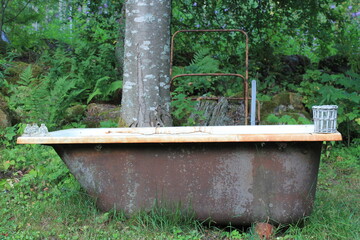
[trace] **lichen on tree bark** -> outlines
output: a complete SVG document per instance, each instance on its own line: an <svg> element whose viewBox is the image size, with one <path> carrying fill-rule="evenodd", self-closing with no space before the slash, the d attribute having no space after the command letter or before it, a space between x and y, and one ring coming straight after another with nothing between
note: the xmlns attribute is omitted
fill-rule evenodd
<svg viewBox="0 0 360 240"><path fill-rule="evenodd" d="M171 0L127 0L125 4L126 16L124 60L123 88L121 117L128 126L136 127L159 126L168 126L172 125L170 113L170 84L169 68L170 56L170 28L171 6Z"/></svg>

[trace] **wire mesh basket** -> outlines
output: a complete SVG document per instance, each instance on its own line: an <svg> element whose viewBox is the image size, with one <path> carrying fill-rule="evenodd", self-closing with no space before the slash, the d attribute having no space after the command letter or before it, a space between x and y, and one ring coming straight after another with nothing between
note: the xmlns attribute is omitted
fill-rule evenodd
<svg viewBox="0 0 360 240"><path fill-rule="evenodd" d="M338 130L336 130L337 116L337 112L338 106L336 105L324 105L320 106L313 106L312 108L313 112L314 128L314 132L317 133L334 133Z"/></svg>

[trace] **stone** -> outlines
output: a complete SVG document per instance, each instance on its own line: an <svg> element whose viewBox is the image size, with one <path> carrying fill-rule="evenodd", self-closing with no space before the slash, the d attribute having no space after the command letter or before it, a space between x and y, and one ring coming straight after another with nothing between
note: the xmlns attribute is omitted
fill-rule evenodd
<svg viewBox="0 0 360 240"><path fill-rule="evenodd" d="M11 125L11 118L10 113L8 108L7 103L4 97L0 94L0 128L4 128L12 126Z"/></svg>
<svg viewBox="0 0 360 240"><path fill-rule="evenodd" d="M302 102L302 98L299 94L290 92L282 92L272 97L270 101L262 102L260 110L261 112L261 119L260 124L272 124L266 121L267 117L272 114L280 118L283 116L287 115L297 120L301 117L310 120L312 119L310 113L306 109Z"/></svg>
<svg viewBox="0 0 360 240"><path fill-rule="evenodd" d="M86 112L86 106L84 105L78 104L73 106L72 106L68 108L65 110L64 119L67 122L76 122L81 120L84 116L85 110Z"/></svg>
<svg viewBox="0 0 360 240"><path fill-rule="evenodd" d="M23 73L27 67L31 66L32 70L32 74L34 78L38 78L43 71L43 70L40 66L35 64L31 64L19 61L13 61L7 70L7 75L6 79L10 82L8 83L16 83L20 80L20 76L22 72Z"/></svg>
<svg viewBox="0 0 360 240"><path fill-rule="evenodd" d="M112 121L116 123L119 121L120 113L120 107L119 105L107 104L96 103L92 103L87 106L85 114L85 117L83 121L87 126L88 127L98 127L100 126L100 122L105 121Z"/></svg>
<svg viewBox="0 0 360 240"><path fill-rule="evenodd" d="M195 121L195 125L200 126L222 126L239 125L243 125L245 120L244 115L244 106L243 101L235 100L236 101L231 101L223 97L218 100L199 100L195 111L189 117ZM196 113L201 111L201 114Z"/></svg>
<svg viewBox="0 0 360 240"><path fill-rule="evenodd" d="M1 108L0 111L0 128L4 128L12 126L11 125L11 123L9 115L4 111Z"/></svg>

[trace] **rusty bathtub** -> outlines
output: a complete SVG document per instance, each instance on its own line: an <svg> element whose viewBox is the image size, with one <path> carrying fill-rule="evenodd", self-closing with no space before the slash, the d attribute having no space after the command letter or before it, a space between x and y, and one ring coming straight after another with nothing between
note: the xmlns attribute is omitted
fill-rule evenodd
<svg viewBox="0 0 360 240"><path fill-rule="evenodd" d="M242 126L196 127L132 128L71 129L52 132L40 137L32 136L18 138L18 144L43 144L53 146L70 170L86 191L97 199L97 205L101 210L120 209L129 214L153 207L155 202L168 205L174 204L192 209L199 220L210 220L218 224L247 225L257 221L270 220L281 224L293 223L310 214L314 201L322 141L341 141L341 133L315 134L313 125L281 125L279 126Z"/></svg>

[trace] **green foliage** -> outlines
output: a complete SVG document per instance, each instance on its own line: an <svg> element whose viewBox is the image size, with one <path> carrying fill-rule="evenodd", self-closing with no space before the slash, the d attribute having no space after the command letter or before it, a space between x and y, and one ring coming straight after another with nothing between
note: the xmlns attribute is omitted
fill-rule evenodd
<svg viewBox="0 0 360 240"><path fill-rule="evenodd" d="M195 111L196 103L196 102L188 98L187 95L181 93L179 94L174 94L172 100L171 104L172 110L172 116L174 120L174 125L178 125L182 123L182 125L187 126L191 126L195 124L194 119L189 118L190 114ZM200 114L202 113L197 113Z"/></svg>
<svg viewBox="0 0 360 240"><path fill-rule="evenodd" d="M89 96L87 100L87 104L88 103L95 97L99 96L106 99L107 96L112 96L112 94L122 88L122 81L119 80L111 83L109 84L109 77L104 77L97 80L93 91Z"/></svg>
<svg viewBox="0 0 360 240"><path fill-rule="evenodd" d="M110 120L106 121L101 121L100 123L100 127L103 128L114 128L118 127L118 123Z"/></svg>
<svg viewBox="0 0 360 240"><path fill-rule="evenodd" d="M303 124L311 124L311 121L303 117L298 117L300 118L296 119L288 115L284 115L280 117L279 117L274 114L269 114L266 120L269 124L277 124L275 125L282 124L290 125Z"/></svg>
<svg viewBox="0 0 360 240"><path fill-rule="evenodd" d="M25 105L19 100L13 98L12 105L24 116L31 111L30 121L44 118L44 116L33 117L37 114L34 109L38 109L39 114L44 112L41 106L35 107L37 103L36 99L47 100L60 100L59 107L64 99L56 89L65 87L64 95L69 94L71 104L78 102L84 103L92 101L109 101L117 99L122 86L121 70L115 56L115 47L118 39L121 26L118 21L121 16L122 1L115 1L104 3L100 1L91 2L76 0L77 1L47 2L31 2L37 6L37 25L31 25L33 21L27 21L20 24L21 28L28 32L32 32L35 38L25 37L26 35L18 35L24 37L21 41L27 41L29 45L23 45L14 41L12 45L14 52L22 52L19 58L34 61L30 56L39 57L37 64L42 68L42 76L34 80L29 69L21 75L27 82L22 81L18 86L4 86L12 93L17 90L26 93L25 88L36 86L37 90L29 91L25 97L32 97ZM59 119L63 118L64 108L61 108L57 111L49 114L53 119L45 118L49 121L55 121L54 126L61 124ZM9 11L18 3L22 8L26 1L12 0L8 8L6 18L11 16ZM26 11L33 11L26 6L20 17L27 17ZM6 28L10 29L11 24L7 23ZM1 72L0 77L8 77ZM45 99L50 94L55 97ZM18 105L24 105L29 109L23 110L23 106ZM11 32L10 39L14 37ZM5 66L4 72L9 68ZM42 14L46 12L46 18ZM1 81L0 86L5 85ZM64 107L70 105L65 103ZM0 66L2 70L2 61Z"/></svg>
<svg viewBox="0 0 360 240"><path fill-rule="evenodd" d="M0 141L5 147L9 147L13 145L14 143L14 141L13 140L17 133L17 131L16 127L9 127L5 128L0 128Z"/></svg>
<svg viewBox="0 0 360 240"><path fill-rule="evenodd" d="M30 65L20 76L21 81L13 85L11 85L10 90L11 95L9 101L9 107L17 113L27 123L45 123L49 128L56 127L60 125L65 111L71 104L75 102L78 97L84 90L80 89L77 89L76 82L72 79L65 77L60 78L55 81L49 77L33 78L31 67Z"/></svg>
<svg viewBox="0 0 360 240"><path fill-rule="evenodd" d="M189 118L190 113L194 113L200 115L203 113L195 111L196 103L196 98L199 97L228 96L228 97L240 95L242 90L243 79L225 76L186 76L184 77L179 77L174 79L174 82L172 87L174 90L172 94L172 114L176 124L180 123L186 126L190 126L195 124L194 119ZM216 59L209 48L201 48L196 53L188 66L180 67L174 67L173 76L182 74L201 73L229 73L227 69L222 69L220 60Z"/></svg>
<svg viewBox="0 0 360 240"><path fill-rule="evenodd" d="M85 90L85 94L78 100L86 100L89 102L94 99L104 101L112 99L115 92L122 88L122 82L118 72L117 72L115 64L114 45L107 43L98 44L85 42L80 42L75 46L74 53L63 48L58 48L53 52L49 51L43 54L41 58L41 64L49 67L48 77L54 79L66 77L73 79L78 87Z"/></svg>
<svg viewBox="0 0 360 240"><path fill-rule="evenodd" d="M357 139L353 139L352 143L348 146L344 144L339 144L337 147L332 144L327 144L323 154L323 161L327 164L331 164L333 168L332 170L332 174L344 176L349 176L353 174L358 174L360 171L360 138L355 138Z"/></svg>
<svg viewBox="0 0 360 240"><path fill-rule="evenodd" d="M215 82L214 78L206 76L196 77L184 77L176 78L174 84L175 92L179 93L183 93L192 96L196 96L210 94L214 91L214 87ZM222 71L219 68L220 62L209 55L210 49L204 48L195 54L194 58L189 66L183 67L178 67L174 68L173 76L182 74L197 73L218 73Z"/></svg>
<svg viewBox="0 0 360 240"><path fill-rule="evenodd" d="M353 15L360 10L358 4L354 1L308 1L300 3L296 1L240 1L214 1L186 1L174 2L173 11L173 31L184 29L243 29L249 34L250 40L250 77L260 80L259 89L262 94L271 94L285 90L294 89L302 79L288 74L280 58L285 55L299 55L306 56L314 63L325 57L340 54L347 58L353 71L357 72L359 68L359 41L360 37L359 18ZM238 69L244 67L243 48L235 45L243 41L240 35L235 37L230 35L189 33L187 36L182 33L175 50L175 56L180 56L179 62L175 61L175 65L184 66L194 54L205 46L210 46L222 65L231 70L226 72L244 73ZM228 50L223 54L216 52L224 48ZM218 41L219 37L224 41Z"/></svg>
<svg viewBox="0 0 360 240"><path fill-rule="evenodd" d="M352 72L348 72L345 74L335 74L331 75L315 70L309 70L304 76L304 80L298 89L299 93L302 94L305 105L310 109L315 105L338 105L338 121L339 129L343 135L347 138L349 144L352 138L358 138L360 133L360 128L359 121L360 111L359 107L360 101L360 97L358 93L360 92L360 75Z"/></svg>
<svg viewBox="0 0 360 240"><path fill-rule="evenodd" d="M233 230L232 230L228 232L223 232L221 235L227 239L240 239L238 240L245 239L247 237L249 237L249 235L245 233L240 233L239 230L235 230L237 229Z"/></svg>
<svg viewBox="0 0 360 240"><path fill-rule="evenodd" d="M11 42L11 46L16 48L19 51L26 51L31 48L36 48L39 38L38 32L34 29L36 24L43 20L46 11L45 6L47 4L54 4L54 1L46 1L45 5L43 1L35 0L30 2L26 0L9 0L7 1L3 1L0 7L1 18L0 23L0 29L6 32Z"/></svg>
<svg viewBox="0 0 360 240"><path fill-rule="evenodd" d="M70 176L67 168L59 158L54 151L52 151L48 146L47 148L36 145L16 146L11 148L1 149L0 166L0 171L8 172L11 178L2 180L2 187L8 190L14 191L19 193L23 192L25 200L35 193L40 194L36 197L38 199L49 196L50 191L54 194L60 195L60 189L65 186L69 187L75 183L74 180L69 181ZM0 184L0 190L2 190Z"/></svg>

